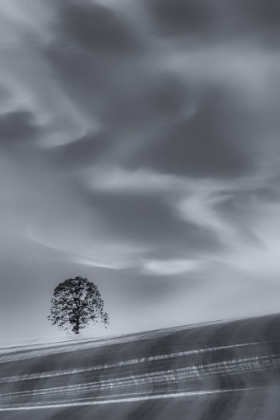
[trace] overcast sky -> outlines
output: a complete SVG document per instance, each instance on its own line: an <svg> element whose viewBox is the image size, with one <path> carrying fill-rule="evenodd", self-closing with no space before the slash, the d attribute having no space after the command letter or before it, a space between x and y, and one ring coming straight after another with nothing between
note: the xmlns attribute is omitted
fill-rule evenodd
<svg viewBox="0 0 280 420"><path fill-rule="evenodd" d="M1 338L58 334L56 328L46 321L54 286L67 278L81 275L97 283L111 320L107 335L180 325L224 318L250 316L280 311L280 48L280 6L277 0L68 0L0 0L0 265L1 269L0 324ZM87 330L97 335L104 334L103 330L97 327Z"/></svg>

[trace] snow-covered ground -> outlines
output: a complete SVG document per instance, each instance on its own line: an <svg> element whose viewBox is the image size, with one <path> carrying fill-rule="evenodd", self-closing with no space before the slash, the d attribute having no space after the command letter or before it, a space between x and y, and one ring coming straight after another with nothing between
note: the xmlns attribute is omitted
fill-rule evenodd
<svg viewBox="0 0 280 420"><path fill-rule="evenodd" d="M256 420L278 420L280 409L278 394L280 389L280 314L263 317L188 326L106 338L93 338L88 336L68 337L59 341L55 339L11 342L2 343L0 349L0 419L93 419L147 419L238 420L249 418Z"/></svg>

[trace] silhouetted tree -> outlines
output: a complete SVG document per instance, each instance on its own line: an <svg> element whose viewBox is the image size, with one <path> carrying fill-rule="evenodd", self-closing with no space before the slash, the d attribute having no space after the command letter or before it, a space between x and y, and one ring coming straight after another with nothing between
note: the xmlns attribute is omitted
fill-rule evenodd
<svg viewBox="0 0 280 420"><path fill-rule="evenodd" d="M104 304L99 291L96 285L85 278L79 276L72 279L68 279L58 285L54 290L53 297L51 300L51 315L47 316L54 326L56 323L60 329L66 330L70 330L76 334L79 334L80 330L84 328L88 325L90 321L96 322L100 321L106 325L109 321L108 314L103 311Z"/></svg>

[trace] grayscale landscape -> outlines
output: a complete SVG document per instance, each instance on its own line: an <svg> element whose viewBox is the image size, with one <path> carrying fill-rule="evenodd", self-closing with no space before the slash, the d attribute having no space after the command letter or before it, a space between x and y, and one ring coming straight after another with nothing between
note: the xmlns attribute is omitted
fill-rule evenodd
<svg viewBox="0 0 280 420"><path fill-rule="evenodd" d="M280 0L0 0L0 420L280 420L280 158Z"/></svg>
<svg viewBox="0 0 280 420"><path fill-rule="evenodd" d="M95 339L82 337L65 339L61 342L24 344L2 346L0 352L1 375L0 380L0 418L5 420L98 419L130 420L135 419L158 420L180 419L203 420L278 420L280 409L280 333L279 328L280 314L269 316L196 325L146 332L103 339Z"/></svg>

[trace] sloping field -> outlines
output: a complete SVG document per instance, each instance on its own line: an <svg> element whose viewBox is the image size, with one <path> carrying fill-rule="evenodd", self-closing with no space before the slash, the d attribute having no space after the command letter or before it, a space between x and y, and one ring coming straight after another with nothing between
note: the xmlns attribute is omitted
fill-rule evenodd
<svg viewBox="0 0 280 420"><path fill-rule="evenodd" d="M90 419L134 420L179 419L202 420L280 420L280 314L270 316L161 330L103 340L85 339L75 339L58 343L37 343L14 346L3 346L0 350L0 419L18 420L33 419L65 419L69 420Z"/></svg>

